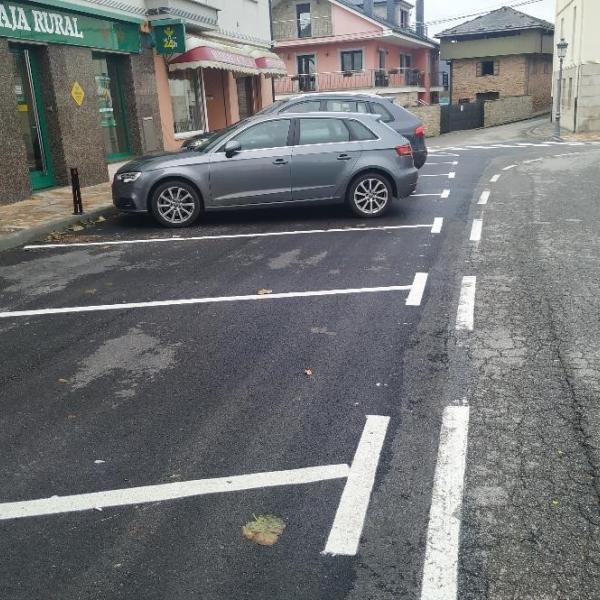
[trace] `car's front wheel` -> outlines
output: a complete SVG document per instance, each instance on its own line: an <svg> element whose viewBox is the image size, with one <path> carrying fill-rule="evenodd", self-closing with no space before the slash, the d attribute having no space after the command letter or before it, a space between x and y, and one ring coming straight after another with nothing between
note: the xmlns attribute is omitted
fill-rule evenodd
<svg viewBox="0 0 600 600"><path fill-rule="evenodd" d="M165 182L157 187L154 192L151 199L151 209L154 216L158 222L164 226L174 228L179 228L188 226L194 223L199 216L202 209L202 204L198 194L194 188L186 182L174 180Z"/></svg>
<svg viewBox="0 0 600 600"><path fill-rule="evenodd" d="M356 178L351 185L348 192L348 202L352 211L358 216L365 218L372 218L382 216L389 210L392 200L392 189L390 184L386 177L378 173L373 172L363 174Z"/></svg>

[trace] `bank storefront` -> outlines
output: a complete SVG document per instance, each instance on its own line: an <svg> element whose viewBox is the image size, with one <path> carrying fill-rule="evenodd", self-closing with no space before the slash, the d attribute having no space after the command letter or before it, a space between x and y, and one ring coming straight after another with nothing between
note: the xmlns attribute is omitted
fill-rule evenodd
<svg viewBox="0 0 600 600"><path fill-rule="evenodd" d="M4 142L0 148L0 203L17 201L37 190L67 184L70 167L78 167L83 185L91 185L108 180L107 162L125 159L132 155L159 148L160 117L153 68L153 53L140 30L141 19L81 7L61 0L40 0L36 2L0 2L0 112L0 129Z"/></svg>

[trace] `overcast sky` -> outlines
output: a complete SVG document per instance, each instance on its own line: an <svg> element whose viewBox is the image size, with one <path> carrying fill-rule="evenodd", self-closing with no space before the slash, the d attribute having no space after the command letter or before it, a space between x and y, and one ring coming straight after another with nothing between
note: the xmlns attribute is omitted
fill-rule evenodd
<svg viewBox="0 0 600 600"><path fill-rule="evenodd" d="M428 22L448 17L459 16L480 11L493 10L505 5L510 5L518 0L477 0L425 0L425 20ZM555 0L543 0L527 5L514 7L515 9L549 21L554 23L554 8ZM458 25L461 21L452 21L436 25L429 25L428 34L432 36L442 30ZM465 18L463 21L470 20Z"/></svg>

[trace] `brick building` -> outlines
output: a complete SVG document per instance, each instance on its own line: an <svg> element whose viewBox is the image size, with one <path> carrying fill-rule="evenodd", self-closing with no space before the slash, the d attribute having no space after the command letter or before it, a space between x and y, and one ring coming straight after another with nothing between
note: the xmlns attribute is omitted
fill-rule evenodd
<svg viewBox="0 0 600 600"><path fill-rule="evenodd" d="M508 7L504 7L438 34L441 44L441 59L449 62L451 69L451 103L459 103L499 99L509 97L531 97L534 113L551 108L552 71L554 28L552 24Z"/></svg>

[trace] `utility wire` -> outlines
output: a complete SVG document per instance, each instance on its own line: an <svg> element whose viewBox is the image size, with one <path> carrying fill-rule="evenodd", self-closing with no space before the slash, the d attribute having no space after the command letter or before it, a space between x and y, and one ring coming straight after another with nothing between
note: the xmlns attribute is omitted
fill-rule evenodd
<svg viewBox="0 0 600 600"><path fill-rule="evenodd" d="M477 12L454 17L450 17L442 19L438 19L431 21L427 21L426 24L428 26L441 24L449 22L462 20L487 14L502 7L507 6L512 8L538 3L543 0L521 0L510 4L505 4L490 8L486 10Z"/></svg>

